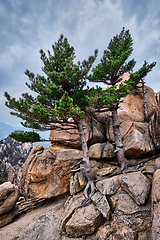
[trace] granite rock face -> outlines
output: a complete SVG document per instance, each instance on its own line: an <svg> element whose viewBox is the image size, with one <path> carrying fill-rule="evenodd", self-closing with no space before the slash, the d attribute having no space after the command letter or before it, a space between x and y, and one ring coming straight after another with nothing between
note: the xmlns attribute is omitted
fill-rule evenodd
<svg viewBox="0 0 160 240"><path fill-rule="evenodd" d="M150 184L149 180L140 172L137 172L133 173L123 174L120 179L121 185L128 194L134 199L138 206L139 205L144 204L149 196Z"/></svg>
<svg viewBox="0 0 160 240"><path fill-rule="evenodd" d="M150 133L154 143L156 149L160 149L160 110L159 103L156 109L154 114L153 114L149 123L149 127Z"/></svg>
<svg viewBox="0 0 160 240"><path fill-rule="evenodd" d="M104 125L95 119L87 115L86 114L83 118L82 123L85 127L84 131L85 133L85 137L86 141L91 143L92 144L99 142L103 142L105 138L105 129ZM51 130L50 133L50 137L49 135L50 140L56 140L56 139L60 140L69 139L73 139L77 141L65 142L66 145L77 148L80 148L80 141L76 139L80 138L79 137L79 134L77 129L67 130L60 129L59 131L55 130ZM68 128L68 126L63 126L64 129Z"/></svg>
<svg viewBox="0 0 160 240"><path fill-rule="evenodd" d="M72 215L71 219L67 222L66 227L66 231L69 235L74 236L80 236L88 234L93 234L98 228L101 225L103 218L100 212L97 210L95 208L91 203L90 205L82 208L77 209L73 215Z"/></svg>
<svg viewBox="0 0 160 240"><path fill-rule="evenodd" d="M6 182L0 185L0 215L7 214L5 213L9 212L14 209L14 208L19 197L19 191L17 187L9 182Z"/></svg>
<svg viewBox="0 0 160 240"><path fill-rule="evenodd" d="M34 143L22 143L17 141L10 137L8 137L1 141L0 142L0 170L1 168L0 175L0 184L4 183L5 182L12 182L10 183L17 185L20 191L20 178L22 171L22 169L23 165L27 158L31 150L35 145Z"/></svg>
<svg viewBox="0 0 160 240"><path fill-rule="evenodd" d="M152 240L160 239L160 168L156 170L153 177L152 190L152 213L153 217L152 228Z"/></svg>
<svg viewBox="0 0 160 240"><path fill-rule="evenodd" d="M41 145L36 145L31 152L24 165L21 177L21 188L22 192L26 199L37 199L41 198L46 199L54 197L60 195L69 191L69 181L71 174L70 168L79 161L82 160L82 152L79 150L72 149L62 146L49 147L44 149Z"/></svg>

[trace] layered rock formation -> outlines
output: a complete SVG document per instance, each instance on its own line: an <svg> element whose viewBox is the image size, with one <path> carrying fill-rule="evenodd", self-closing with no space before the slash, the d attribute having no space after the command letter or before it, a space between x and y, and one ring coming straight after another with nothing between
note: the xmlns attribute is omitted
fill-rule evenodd
<svg viewBox="0 0 160 240"><path fill-rule="evenodd" d="M52 208L46 209L46 213L36 215L35 219L39 219L39 223L24 225L25 232L19 232L17 227L15 233L12 233L14 238L21 239L25 237L32 239L43 239L46 232L45 239L61 239L65 240L76 239L109 240L124 239L139 240L156 239L160 239L159 230L160 226L159 221L159 195L160 191L159 184L160 164L158 152L160 144L159 139L160 120L158 95L154 94L153 90L147 87L148 110L151 119L149 123L144 122L143 97L141 91L132 92L124 99L118 112L119 120L121 124L121 133L126 156L129 161L137 161L142 158L147 162L143 165L127 169L127 171L121 175L109 177L110 174L119 169L116 159L111 114L110 112L97 114L93 117L85 115L83 119L83 124L85 127L85 135L89 148L89 153L92 169L102 178L95 183L96 191L91 198L85 199L82 191L87 183L83 170L81 167L76 173L71 171L78 162L82 168L83 164L79 163L83 158L77 130L50 131L50 137L51 141L57 139L74 139L75 141L67 141L63 144L52 144L50 147L44 148L40 145L36 145L32 150L23 167L21 178L21 190L24 197L23 204L26 204L29 209L37 203L54 199L58 196L63 196L70 191L70 195L64 205L59 202ZM23 207L22 203L18 202L14 209L10 210L10 214L17 216L28 209ZM7 225L0 235L2 239L9 239L9 234L4 235L4 231L8 230ZM50 233L49 228L52 228L52 234ZM53 211L53 216L49 211ZM4 212L1 216L3 219ZM30 231L30 235L26 234Z"/></svg>
<svg viewBox="0 0 160 240"><path fill-rule="evenodd" d="M1 141L0 142L0 184L9 181L14 184L18 186L20 190L20 178L22 170L23 165L29 154L31 150L34 146L36 144L32 143L21 143L13 139L14 138L7 137L7 138Z"/></svg>

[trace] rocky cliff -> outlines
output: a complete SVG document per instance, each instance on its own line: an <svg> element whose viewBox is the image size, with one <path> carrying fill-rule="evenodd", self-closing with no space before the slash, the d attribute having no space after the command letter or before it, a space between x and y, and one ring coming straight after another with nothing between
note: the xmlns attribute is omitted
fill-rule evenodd
<svg viewBox="0 0 160 240"><path fill-rule="evenodd" d="M143 97L141 92L132 92L125 98L118 113L121 124L121 133L127 159L134 162L143 160L143 164L133 167L128 168L124 173L116 176L112 176L113 172L119 169L115 153L111 114L108 112L92 116L84 116L83 121L85 128L85 135L89 149L89 154L92 168L99 176L99 180L95 182L96 190L90 198L86 199L82 191L85 187L87 183L84 173L82 162L79 170L75 172L71 171L77 163L81 161L83 157L79 141L62 144L54 144L47 148L37 145L33 148L23 166L20 183L22 193L25 198L17 200L17 188L8 184L1 185L2 193L0 197L1 204L0 225L5 227L1 228L0 239L46 239L67 240L71 239L112 240L139 240L160 239L160 186L159 182L160 160L159 150L160 148L160 111L159 94L155 94L151 88L147 87L147 94L149 115L151 119L149 123L144 122ZM56 131L50 131L50 139L62 139L71 137L77 139L78 131L65 130L60 132ZM24 215L19 219L8 225L7 224L23 213L36 207L36 206L46 203L44 206ZM11 209L6 211L11 203Z"/></svg>
<svg viewBox="0 0 160 240"><path fill-rule="evenodd" d="M22 171L22 167L29 154L31 150L34 146L36 144L30 143L21 143L13 139L13 138L8 137L3 140L0 141L0 184L3 184L1 183L9 181L11 182L18 186L20 189L20 176Z"/></svg>

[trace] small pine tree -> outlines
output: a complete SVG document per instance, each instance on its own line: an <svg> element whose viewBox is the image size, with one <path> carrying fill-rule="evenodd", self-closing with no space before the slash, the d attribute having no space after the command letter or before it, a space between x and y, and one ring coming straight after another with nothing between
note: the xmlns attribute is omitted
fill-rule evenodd
<svg viewBox="0 0 160 240"><path fill-rule="evenodd" d="M110 110L112 113L113 126L113 130L115 141L116 151L118 161L121 168L120 172L127 168L131 163L126 159L121 136L120 131L120 124L118 120L118 116L117 111L122 97L126 96L129 92L129 90L136 88L141 79L147 75L152 69L156 63L154 62L150 64L144 62L143 66L139 70L134 73L130 73L129 79L123 82L121 77L124 73L132 71L136 63L134 59L127 62L126 61L130 56L133 50L132 45L133 41L128 29L126 32L124 27L119 35L114 36L111 40L107 48L104 52L103 56L100 63L92 70L94 72L88 78L90 81L104 83L108 85L108 87L105 91L99 88L99 95L97 95L97 108L102 109Z"/></svg>
<svg viewBox="0 0 160 240"><path fill-rule="evenodd" d="M96 178L96 174L92 170L90 164L88 153L88 149L84 134L84 130L81 122L82 116L86 113L86 108L90 103L92 99L92 89L84 88L86 85L86 77L91 67L97 56L98 51L95 49L94 55L89 57L88 60L84 60L81 64L79 61L76 65L74 62L75 56L75 51L73 47L69 45L67 39L62 34L57 42L52 46L53 52L53 56L49 50L47 57L43 50L40 50L41 58L44 64L43 71L45 76L36 75L28 70L24 73L28 76L30 83L26 83L27 87L36 93L36 97L32 96L27 93L23 93L21 98L17 100L13 98L6 92L4 94L7 100L5 104L9 108L15 110L11 114L20 118L23 120L22 125L26 127L41 130L51 130L61 126L68 125L68 127L72 129L76 126L79 132L81 145L82 145L84 167L86 176L88 180L87 190L91 186L93 191L93 182ZM71 117L73 118L74 122L67 121ZM20 137L24 139L21 135Z"/></svg>

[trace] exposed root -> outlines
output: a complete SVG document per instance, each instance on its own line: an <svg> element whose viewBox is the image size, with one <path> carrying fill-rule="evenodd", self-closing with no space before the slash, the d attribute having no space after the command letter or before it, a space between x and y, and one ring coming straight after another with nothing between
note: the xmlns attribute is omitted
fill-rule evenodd
<svg viewBox="0 0 160 240"><path fill-rule="evenodd" d="M138 168L143 167L144 163L145 163L153 159L158 157L160 155L158 154L154 156L151 156L151 157L135 162L128 161L126 158L125 161L121 164L121 168L108 176L110 177L124 173L135 172L135 171L139 171L143 170L143 168L141 169ZM128 167L132 167L135 166L137 167L134 169L128 169Z"/></svg>
<svg viewBox="0 0 160 240"><path fill-rule="evenodd" d="M96 189L93 181L89 181L86 186L84 190L84 195L86 199L92 198L91 197L94 193ZM90 192L89 196L88 193L88 192Z"/></svg>

